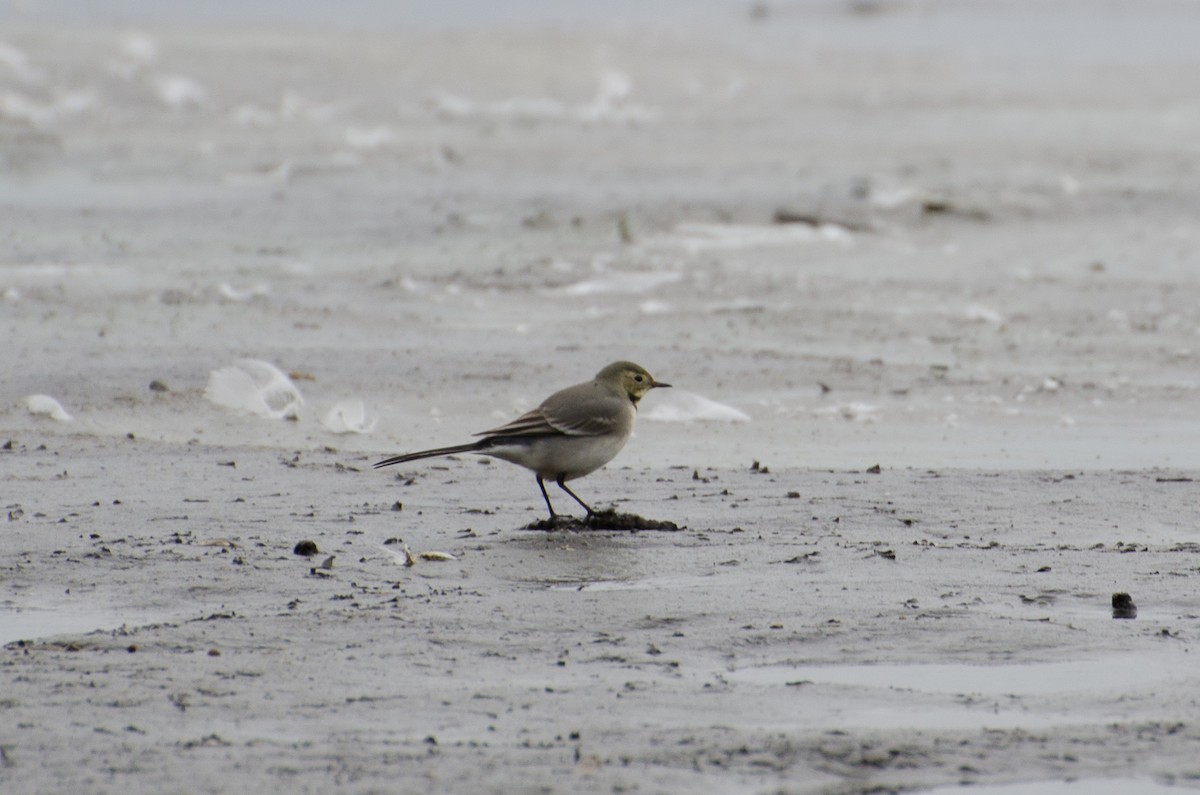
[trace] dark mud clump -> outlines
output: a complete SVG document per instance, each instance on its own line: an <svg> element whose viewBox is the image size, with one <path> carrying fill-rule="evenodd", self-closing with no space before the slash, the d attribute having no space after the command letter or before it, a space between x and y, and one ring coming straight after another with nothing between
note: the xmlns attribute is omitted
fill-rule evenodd
<svg viewBox="0 0 1200 795"><path fill-rule="evenodd" d="M1129 594L1124 592L1117 592L1112 595L1112 617L1115 619L1133 619L1137 617L1137 608Z"/></svg>
<svg viewBox="0 0 1200 795"><path fill-rule="evenodd" d="M293 550L294 555L309 557L319 554L319 550L315 542L310 540L302 540L296 544Z"/></svg>
<svg viewBox="0 0 1200 795"><path fill-rule="evenodd" d="M523 529L542 531L625 531L629 532L648 531L676 532L682 529L675 522L648 519L635 514L623 513L611 510L597 511L585 517L557 516L551 519L536 520Z"/></svg>

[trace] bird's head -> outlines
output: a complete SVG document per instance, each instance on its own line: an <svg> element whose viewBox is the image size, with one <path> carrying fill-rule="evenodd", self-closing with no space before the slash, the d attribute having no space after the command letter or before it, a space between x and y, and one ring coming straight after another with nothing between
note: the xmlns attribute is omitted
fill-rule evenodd
<svg viewBox="0 0 1200 795"><path fill-rule="evenodd" d="M624 393L636 405L641 398L652 389L671 387L668 383L657 382L649 372L642 367L634 363L626 361L619 361L609 365L599 372L596 377L597 382L612 386Z"/></svg>

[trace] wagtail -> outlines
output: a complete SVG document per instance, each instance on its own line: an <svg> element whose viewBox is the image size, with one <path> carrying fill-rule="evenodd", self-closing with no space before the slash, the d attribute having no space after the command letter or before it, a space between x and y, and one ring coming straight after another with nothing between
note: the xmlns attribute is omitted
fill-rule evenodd
<svg viewBox="0 0 1200 795"><path fill-rule="evenodd" d="M552 480L583 507L589 516L596 513L565 484L569 481L588 475L613 459L629 439L634 427L638 402L649 390L671 386L655 380L642 366L626 361L618 361L603 368L592 380L563 389L550 396L537 407L503 426L475 434L482 438L472 443L426 450L392 457L374 464L376 468L432 457L463 453L475 453L505 460L533 471L553 522L557 516L544 485L546 479Z"/></svg>

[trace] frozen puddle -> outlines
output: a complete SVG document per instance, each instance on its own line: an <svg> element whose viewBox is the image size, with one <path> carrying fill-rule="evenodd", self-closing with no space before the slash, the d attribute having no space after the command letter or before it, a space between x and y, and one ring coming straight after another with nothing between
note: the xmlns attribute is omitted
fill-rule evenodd
<svg viewBox="0 0 1200 795"><path fill-rule="evenodd" d="M131 616L121 616L105 611L74 608L24 608L0 607L0 646L22 640L31 640L59 635L78 635L100 630L110 630L133 623L141 623Z"/></svg>
<svg viewBox="0 0 1200 795"><path fill-rule="evenodd" d="M924 791L924 795L1128 795L1133 792L1142 795L1177 795L1190 790L1170 786L1143 779L1079 779L1068 781L1042 781L1000 785L970 785L941 787Z"/></svg>
<svg viewBox="0 0 1200 795"><path fill-rule="evenodd" d="M783 685L790 683L806 682L918 691L941 694L972 694L994 696L1048 695L1091 690L1114 692L1158 685L1164 682L1189 678L1194 675L1194 664L1187 664L1175 654L1125 654L1096 659L1064 662L999 665L943 664L904 664L809 666L768 666L738 670L729 674L730 678L748 682Z"/></svg>

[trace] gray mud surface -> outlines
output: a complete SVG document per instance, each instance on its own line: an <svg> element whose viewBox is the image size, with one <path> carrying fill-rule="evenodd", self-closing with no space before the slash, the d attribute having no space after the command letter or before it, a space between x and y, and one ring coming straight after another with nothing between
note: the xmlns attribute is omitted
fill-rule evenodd
<svg viewBox="0 0 1200 795"><path fill-rule="evenodd" d="M31 793L938 793L967 782L981 795L1145 793L1200 786L1200 668L1191 654L1200 628L1200 352L1199 8L1191 2L855 2L634 4L512 5L344 3L291 3L286 25L264 4L64 3L0 5L0 793ZM571 487L592 507L678 525L678 531L524 530L547 514L530 473L461 456L375 473L380 457L465 441L622 358L675 385L642 401L636 434L617 460ZM294 404L273 420L209 399L231 365L246 358L270 363Z"/></svg>
<svg viewBox="0 0 1200 795"><path fill-rule="evenodd" d="M629 507L673 516L688 528L676 533L519 530L543 506L532 484L522 500L510 488L524 473L463 462L404 481L376 477L368 458L331 451L296 453L65 439L45 448L6 452L9 509L3 574L7 598L105 629L9 641L2 652L5 792L115 792L265 790L390 792L701 791L859 792L915 789L949 783L1147 776L1186 781L1195 776L1197 681L1190 653L1199 622L1193 484L1177 472L855 471L712 469L701 483L690 469L615 469L585 481ZM1110 597L1128 591L1141 609L1137 620L1112 620ZM299 540L313 540L321 551L310 559L292 554ZM397 542L417 559L405 567Z"/></svg>

